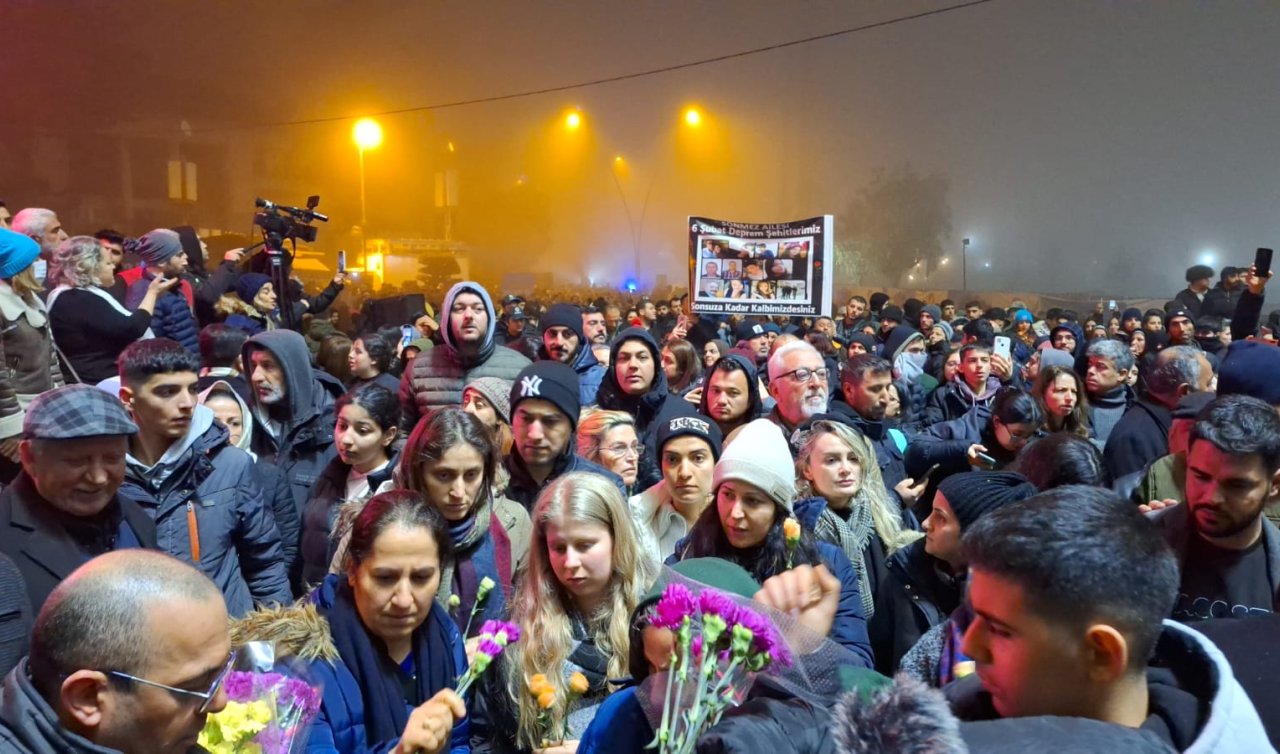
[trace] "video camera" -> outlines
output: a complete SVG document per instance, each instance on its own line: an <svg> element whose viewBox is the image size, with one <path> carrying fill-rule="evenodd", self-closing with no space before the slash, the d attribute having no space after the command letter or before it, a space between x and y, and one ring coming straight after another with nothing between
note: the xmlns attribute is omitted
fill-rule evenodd
<svg viewBox="0 0 1280 754"><path fill-rule="evenodd" d="M320 200L318 194L309 197L305 208L280 205L260 197L255 199L255 206L262 210L255 213L253 223L262 229L268 240L267 247L268 251L279 250L284 240L301 240L310 244L316 240L318 230L312 223L316 221L327 222L328 216L314 211Z"/></svg>

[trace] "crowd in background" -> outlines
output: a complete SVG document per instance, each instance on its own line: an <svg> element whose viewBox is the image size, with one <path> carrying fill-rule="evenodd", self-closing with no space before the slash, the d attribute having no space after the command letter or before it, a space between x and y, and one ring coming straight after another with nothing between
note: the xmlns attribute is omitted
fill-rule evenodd
<svg viewBox="0 0 1280 754"><path fill-rule="evenodd" d="M851 296L832 317L707 316L690 310L687 292L651 297L572 288L496 294L465 280L396 322L351 307L343 273L314 295L293 279L287 291L240 249L213 261L192 228L70 236L50 210L22 209L0 240L0 644L0 751L183 752L226 697L219 687L234 646L287 636L325 688L307 752L641 752L656 733L640 690L671 666L672 632L655 624L654 603L673 578L717 588L790 616L849 675L804 697L779 693L763 673L735 711L703 738L708 751L1014 751L1055 739L1078 750L1263 752L1280 740L1280 716L1273 702L1280 635L1280 532L1267 517L1280 492L1280 310L1263 317L1267 276L1252 268L1187 269L1188 286L1160 309L1031 310L1024 305ZM489 620L512 621L522 633L465 699L453 692ZM527 689L536 675L570 703L545 709Z"/></svg>

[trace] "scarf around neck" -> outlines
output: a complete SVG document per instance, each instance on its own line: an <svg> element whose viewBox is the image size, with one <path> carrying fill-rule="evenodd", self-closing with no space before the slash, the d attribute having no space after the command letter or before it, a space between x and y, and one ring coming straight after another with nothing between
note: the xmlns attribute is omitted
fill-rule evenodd
<svg viewBox="0 0 1280 754"><path fill-rule="evenodd" d="M847 521L828 506L823 510L814 527L815 536L820 540L837 544L851 561L857 574L862 605L865 617L869 621L874 613L874 602L865 554L865 549L875 533L869 505L855 498L850 501L851 515Z"/></svg>

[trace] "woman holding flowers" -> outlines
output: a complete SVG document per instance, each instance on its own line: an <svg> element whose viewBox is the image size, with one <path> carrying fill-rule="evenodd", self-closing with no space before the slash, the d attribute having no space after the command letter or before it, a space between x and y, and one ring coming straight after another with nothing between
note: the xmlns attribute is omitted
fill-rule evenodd
<svg viewBox="0 0 1280 754"><path fill-rule="evenodd" d="M436 600L442 563L450 554L451 543L443 517L416 492L397 490L374 496L354 520L343 574L330 574L311 596L327 621L338 659L313 661L310 669L323 687L322 710L310 730L307 753L373 754L462 753L469 751L465 704L452 687L468 668L462 639L453 621Z"/></svg>
<svg viewBox="0 0 1280 754"><path fill-rule="evenodd" d="M607 478L591 473L571 473L556 480L541 493L534 508L532 541L528 566L512 604L512 621L518 625L525 637L502 656L503 673L491 673L478 709L473 707L477 751L508 752L543 751L571 751L609 690L606 680L626 677L630 658L630 619L633 609L656 575L656 563L647 557L637 538L627 505L616 487ZM582 673L582 682L572 674Z"/></svg>
<svg viewBox="0 0 1280 754"><path fill-rule="evenodd" d="M453 556L443 559L437 600L449 607L464 638L472 639L484 621L504 618L513 592L514 576L522 570L528 555L531 527L529 516L522 506L493 493L493 479L500 464L493 438L480 419L456 406L433 411L416 426L402 451L396 475L398 486L418 493L445 519Z"/></svg>
<svg viewBox="0 0 1280 754"><path fill-rule="evenodd" d="M676 546L674 560L701 557L717 557L739 564L760 582L798 565L825 565L841 583L839 609L829 638L856 653L868 668L873 664L858 577L847 556L833 544L815 541L811 533L800 528L793 517L792 502L795 495L795 474L787 442L778 426L765 419L757 419L744 426L716 464L713 479L715 502L697 521L688 537Z"/></svg>

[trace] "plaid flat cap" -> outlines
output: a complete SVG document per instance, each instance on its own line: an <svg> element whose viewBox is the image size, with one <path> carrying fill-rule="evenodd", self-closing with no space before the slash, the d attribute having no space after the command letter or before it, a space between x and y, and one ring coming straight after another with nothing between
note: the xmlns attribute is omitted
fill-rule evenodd
<svg viewBox="0 0 1280 754"><path fill-rule="evenodd" d="M48 391L38 396L27 408L22 432L27 439L60 440L107 436L134 435L139 431L118 398L90 385L76 384Z"/></svg>

